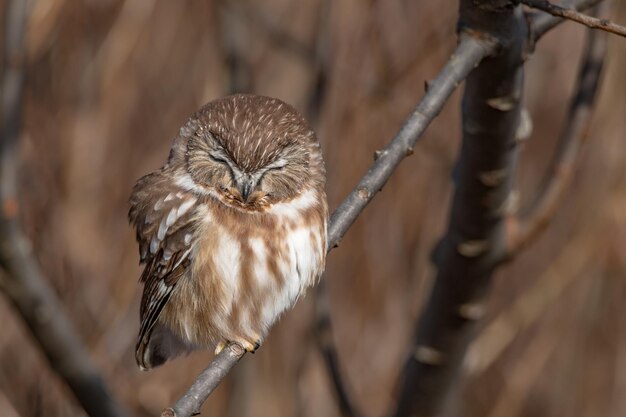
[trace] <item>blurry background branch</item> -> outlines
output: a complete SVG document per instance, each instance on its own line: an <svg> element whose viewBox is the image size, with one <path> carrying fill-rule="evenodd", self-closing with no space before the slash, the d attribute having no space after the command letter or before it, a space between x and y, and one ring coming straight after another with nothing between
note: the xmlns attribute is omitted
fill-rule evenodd
<svg viewBox="0 0 626 417"><path fill-rule="evenodd" d="M83 408L91 417L122 417L130 415L113 397L89 355L81 339L39 266L31 245L20 226L20 203L17 193L19 162L19 142L23 102L24 66L24 32L29 10L28 2L23 0L13 0L6 3L3 67L2 76L2 122L0 142L0 264L4 273L0 275L0 288L19 312L46 356L51 366L68 385Z"/></svg>
<svg viewBox="0 0 626 417"><path fill-rule="evenodd" d="M462 31L499 40L498 53L484 60L466 79L462 110L463 141L454 172L455 187L448 228L438 248L435 261L437 272L429 298L417 322L414 339L403 373L403 380L395 417L438 415L453 382L457 379L460 365L477 323L485 313L485 296L504 245L506 215L511 211L513 198L512 183L517 157L517 132L520 120L523 85L523 55L527 34L527 25L520 7L514 7L508 2L488 0L461 0L459 26Z"/></svg>
<svg viewBox="0 0 626 417"><path fill-rule="evenodd" d="M532 243L547 226L555 214L570 183L577 167L584 143L588 136L593 107L606 57L607 45L607 34L593 31L589 33L579 71L576 88L570 103L564 126L559 138L558 147L550 166L541 191L527 214L519 220L515 217L511 219L511 239L508 257Z"/></svg>
<svg viewBox="0 0 626 417"><path fill-rule="evenodd" d="M599 29L611 33L626 37L626 27L621 26L606 19L589 16L575 10L572 10L553 4L546 0L522 0L522 3L534 8L544 11L554 16L560 17L577 22L593 29Z"/></svg>
<svg viewBox="0 0 626 417"><path fill-rule="evenodd" d="M531 32L536 43L543 35L565 20L561 17L542 12L532 18ZM604 0L564 0L558 4L564 8L581 11L586 10L602 2Z"/></svg>

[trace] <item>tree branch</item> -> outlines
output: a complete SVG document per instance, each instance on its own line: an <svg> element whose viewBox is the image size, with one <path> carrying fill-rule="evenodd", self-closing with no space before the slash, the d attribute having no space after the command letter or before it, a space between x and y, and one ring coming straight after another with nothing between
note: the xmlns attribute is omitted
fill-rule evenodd
<svg viewBox="0 0 626 417"><path fill-rule="evenodd" d="M606 19L602 19L586 15L575 10L571 10L557 5L552 4L546 0L521 0L523 4L533 8L541 10L555 16L574 21L594 29L598 29L624 37L626 37L626 27L621 26Z"/></svg>
<svg viewBox="0 0 626 417"><path fill-rule="evenodd" d="M470 36L463 36L458 46L448 62L429 86L428 91L406 121L400 130L388 145L382 150L376 152L375 162L362 178L354 189L344 200L331 216L329 227L329 249L337 247L341 239L360 214L365 207L382 188L400 163L405 157L412 154L414 146L432 120L438 115L446 101L454 90L464 79L472 68L486 56L493 54L498 44L488 39Z"/></svg>
<svg viewBox="0 0 626 417"><path fill-rule="evenodd" d="M329 252L337 246L343 236L365 207L382 188L402 160L412 153L413 147L431 121L437 116L452 93L468 74L482 59L495 51L496 44L490 40L469 36L464 36L451 57L432 84L430 88L396 135L384 150L377 152L378 157L359 183L332 215L329 226ZM223 353L229 350L228 346L200 375L189 391L171 408L164 411L163 417L189 417L196 411L212 391L241 357L233 353ZM205 387L201 397L195 397L198 392L195 387ZM227 372L217 372L221 368ZM192 390L197 393L190 394Z"/></svg>
<svg viewBox="0 0 626 417"><path fill-rule="evenodd" d="M532 25L531 30L535 42L539 40L543 35L558 25L564 22L564 19L545 13L541 13L536 16L534 16L531 22ZM586 10L602 2L604 0L564 0L558 5L562 7L577 10Z"/></svg>
<svg viewBox="0 0 626 417"><path fill-rule="evenodd" d="M221 381L230 371L235 364L242 358L245 353L245 349L240 345L236 343L230 343L215 357L209 366L203 371L185 394L177 401L173 407L165 409L162 413L160 417L175 417L192 416L198 414L201 406L215 389Z"/></svg>
<svg viewBox="0 0 626 417"><path fill-rule="evenodd" d="M402 386L395 413L395 417L437 415L455 377L477 322L484 313L483 299L504 246L505 216L510 206L512 179L516 162L516 133L520 121L523 84L523 56L527 33L527 25L520 7L508 0L461 0L459 26L463 31L484 34L499 41L498 54L485 59L467 78L462 108L463 116L463 141L454 175L456 185L448 228L439 246L435 262L438 270L430 296L417 322L414 342L404 369Z"/></svg>
<svg viewBox="0 0 626 417"><path fill-rule="evenodd" d="M329 302L324 279L317 284L315 296L316 298L316 311L315 330L318 346L322 354L335 394L341 416L346 417L356 417L361 416L352 402L343 379L340 367L338 355L333 343L332 324L329 312Z"/></svg>
<svg viewBox="0 0 626 417"><path fill-rule="evenodd" d="M2 90L2 124L0 136L0 265L6 273L0 276L0 287L23 318L54 370L66 382L85 411L92 417L120 417L129 415L111 395L60 302L44 276L32 252L32 246L19 225L19 203L17 195L18 163L18 144L20 135L24 77L23 64L23 40L28 11L28 2L23 0L8 1L5 25Z"/></svg>
<svg viewBox="0 0 626 417"><path fill-rule="evenodd" d="M509 250L509 256L532 243L547 226L553 217L573 177L582 148L587 136L592 115L594 102L598 89L607 49L607 34L593 31L589 34L581 62L577 84L560 137L557 150L554 156L544 183L543 191L539 195L529 211L522 219L513 219L511 242Z"/></svg>

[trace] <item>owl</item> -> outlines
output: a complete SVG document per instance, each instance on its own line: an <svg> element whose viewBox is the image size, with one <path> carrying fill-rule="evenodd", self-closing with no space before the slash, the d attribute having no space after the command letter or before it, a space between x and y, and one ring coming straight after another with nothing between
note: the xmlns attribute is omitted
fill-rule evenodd
<svg viewBox="0 0 626 417"><path fill-rule="evenodd" d="M319 143L313 131L295 109L278 99L252 95L232 95L208 103L190 118L175 137L166 163L162 168L139 179L130 196L129 220L136 230L141 263L145 266L140 280L143 285L136 359L140 369L147 370L162 364L169 359L198 348L215 348L218 353L228 342L236 342L253 353L262 343L272 325L319 277L325 267L328 211L325 192L325 170Z"/></svg>

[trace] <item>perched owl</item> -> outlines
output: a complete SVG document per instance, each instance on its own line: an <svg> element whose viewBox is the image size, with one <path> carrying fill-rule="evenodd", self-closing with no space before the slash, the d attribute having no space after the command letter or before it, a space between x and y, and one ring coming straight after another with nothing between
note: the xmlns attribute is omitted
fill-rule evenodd
<svg viewBox="0 0 626 417"><path fill-rule="evenodd" d="M144 286L140 311L141 321L136 350L136 359L139 367L146 370L159 365L171 358L196 348L213 347L218 351L229 342L238 342L249 352L258 348L274 322L318 279L324 268L327 245L326 233L328 214L325 192L325 171L319 144L313 131L293 108L277 99L251 95L234 95L208 103L190 118L175 138L166 164L160 169L141 178L134 187L130 200L129 220L136 229L141 262L146 266L140 279Z"/></svg>

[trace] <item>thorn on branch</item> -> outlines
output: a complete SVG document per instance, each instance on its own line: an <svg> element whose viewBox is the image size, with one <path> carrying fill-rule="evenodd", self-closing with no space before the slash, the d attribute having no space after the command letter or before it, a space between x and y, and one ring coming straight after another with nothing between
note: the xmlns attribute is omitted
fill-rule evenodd
<svg viewBox="0 0 626 417"><path fill-rule="evenodd" d="M376 150L374 153L374 161L375 161L384 156L387 152L384 150Z"/></svg>
<svg viewBox="0 0 626 417"><path fill-rule="evenodd" d="M509 96L507 97L497 97L487 100L487 105L492 108L499 111L506 112L510 111L514 109L519 99L519 97Z"/></svg>
<svg viewBox="0 0 626 417"><path fill-rule="evenodd" d="M513 215L518 211L520 204L520 194L518 190L511 190L502 204L495 212L496 216L503 217L507 217Z"/></svg>
<svg viewBox="0 0 626 417"><path fill-rule="evenodd" d="M370 191L365 188L360 188L358 191L358 195L360 199L367 200L370 196L371 195Z"/></svg>
<svg viewBox="0 0 626 417"><path fill-rule="evenodd" d="M467 320L476 321L480 320L484 315L486 311L485 306L483 302L475 302L473 303L468 303L462 304L459 308L458 312L459 316Z"/></svg>
<svg viewBox="0 0 626 417"><path fill-rule="evenodd" d="M439 366L445 363L445 355L441 351L429 346L421 345L416 347L414 354L414 358L419 362L429 365L434 366Z"/></svg>
<svg viewBox="0 0 626 417"><path fill-rule="evenodd" d="M518 143L522 143L528 139L532 135L533 129L533 122L530 113L527 108L522 108L520 120L516 133L516 139Z"/></svg>
<svg viewBox="0 0 626 417"><path fill-rule="evenodd" d="M489 242L486 240L467 240L467 241L460 243L457 247L458 252L463 256L469 258L474 258L484 254L489 247Z"/></svg>
<svg viewBox="0 0 626 417"><path fill-rule="evenodd" d="M479 175L479 178L482 184L488 187L496 187L501 184L506 177L506 169L498 169L484 172Z"/></svg>

